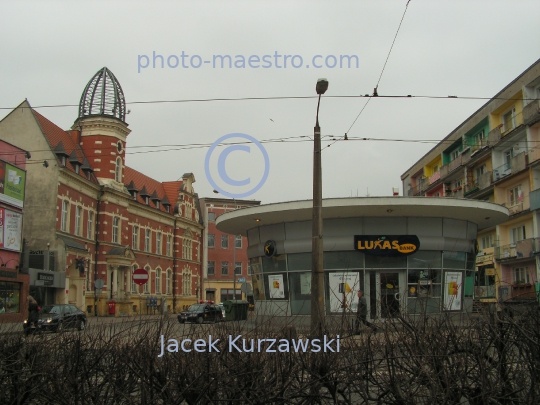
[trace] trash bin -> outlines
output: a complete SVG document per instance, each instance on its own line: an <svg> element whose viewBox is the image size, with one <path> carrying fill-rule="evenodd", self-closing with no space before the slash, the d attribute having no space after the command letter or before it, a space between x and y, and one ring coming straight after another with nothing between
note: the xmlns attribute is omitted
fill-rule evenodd
<svg viewBox="0 0 540 405"><path fill-rule="evenodd" d="M247 320L247 316L248 312L249 302L244 300L229 300L224 302L224 306L226 314L226 321L234 321Z"/></svg>

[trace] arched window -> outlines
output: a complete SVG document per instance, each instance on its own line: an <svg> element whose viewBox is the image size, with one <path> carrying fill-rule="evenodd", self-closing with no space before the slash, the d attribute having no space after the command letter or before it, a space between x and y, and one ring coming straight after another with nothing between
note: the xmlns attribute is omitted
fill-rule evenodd
<svg viewBox="0 0 540 405"><path fill-rule="evenodd" d="M160 294L161 292L161 270L162 269L158 268L156 270L155 284L156 286L155 290L156 294Z"/></svg>
<svg viewBox="0 0 540 405"><path fill-rule="evenodd" d="M144 284L144 293L148 293L150 292L151 274L151 269L149 265L146 265L145 268L147 271L149 275L148 283Z"/></svg>
<svg viewBox="0 0 540 405"><path fill-rule="evenodd" d="M166 278L166 294L169 295L171 294L172 288L172 271L171 269L167 269Z"/></svg>
<svg viewBox="0 0 540 405"><path fill-rule="evenodd" d="M192 295L192 277L191 270L187 267L183 270L182 275L182 294L185 295Z"/></svg>
<svg viewBox="0 0 540 405"><path fill-rule="evenodd" d="M116 160L115 179L118 182L122 182L122 160L119 156Z"/></svg>

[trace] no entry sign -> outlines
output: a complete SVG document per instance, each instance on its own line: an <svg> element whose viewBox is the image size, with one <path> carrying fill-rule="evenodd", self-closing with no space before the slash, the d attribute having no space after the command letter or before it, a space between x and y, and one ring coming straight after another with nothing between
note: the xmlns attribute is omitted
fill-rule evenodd
<svg viewBox="0 0 540 405"><path fill-rule="evenodd" d="M149 276L147 270L143 269L136 269L133 273L133 282L139 285L143 285L147 283L148 281Z"/></svg>

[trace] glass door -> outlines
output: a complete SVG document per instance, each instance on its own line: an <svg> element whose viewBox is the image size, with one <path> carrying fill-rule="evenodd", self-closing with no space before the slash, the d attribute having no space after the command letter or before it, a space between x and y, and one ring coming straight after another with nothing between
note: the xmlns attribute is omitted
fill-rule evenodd
<svg viewBox="0 0 540 405"><path fill-rule="evenodd" d="M390 273L380 273L379 277L380 279L379 288L381 311L381 318L393 318L400 315L400 273L396 272L392 272Z"/></svg>

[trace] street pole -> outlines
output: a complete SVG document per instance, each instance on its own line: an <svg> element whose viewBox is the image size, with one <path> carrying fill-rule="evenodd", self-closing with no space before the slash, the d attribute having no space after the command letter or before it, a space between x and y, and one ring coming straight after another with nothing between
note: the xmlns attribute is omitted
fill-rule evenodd
<svg viewBox="0 0 540 405"><path fill-rule="evenodd" d="M322 175L321 152L321 135L318 117L321 95L324 94L328 87L328 81L325 79L319 79L317 83L316 90L319 96L318 100L316 120L316 124L314 128L314 150L313 173L313 198L312 221L312 266L311 289L311 332L313 336L322 336L325 322L324 299L323 247L323 230L322 207Z"/></svg>
<svg viewBox="0 0 540 405"><path fill-rule="evenodd" d="M235 233L233 240L233 299L236 300L236 245L235 247L236 241L236 235ZM237 208L237 206L235 198L233 196L233 200L235 207L235 211Z"/></svg>

